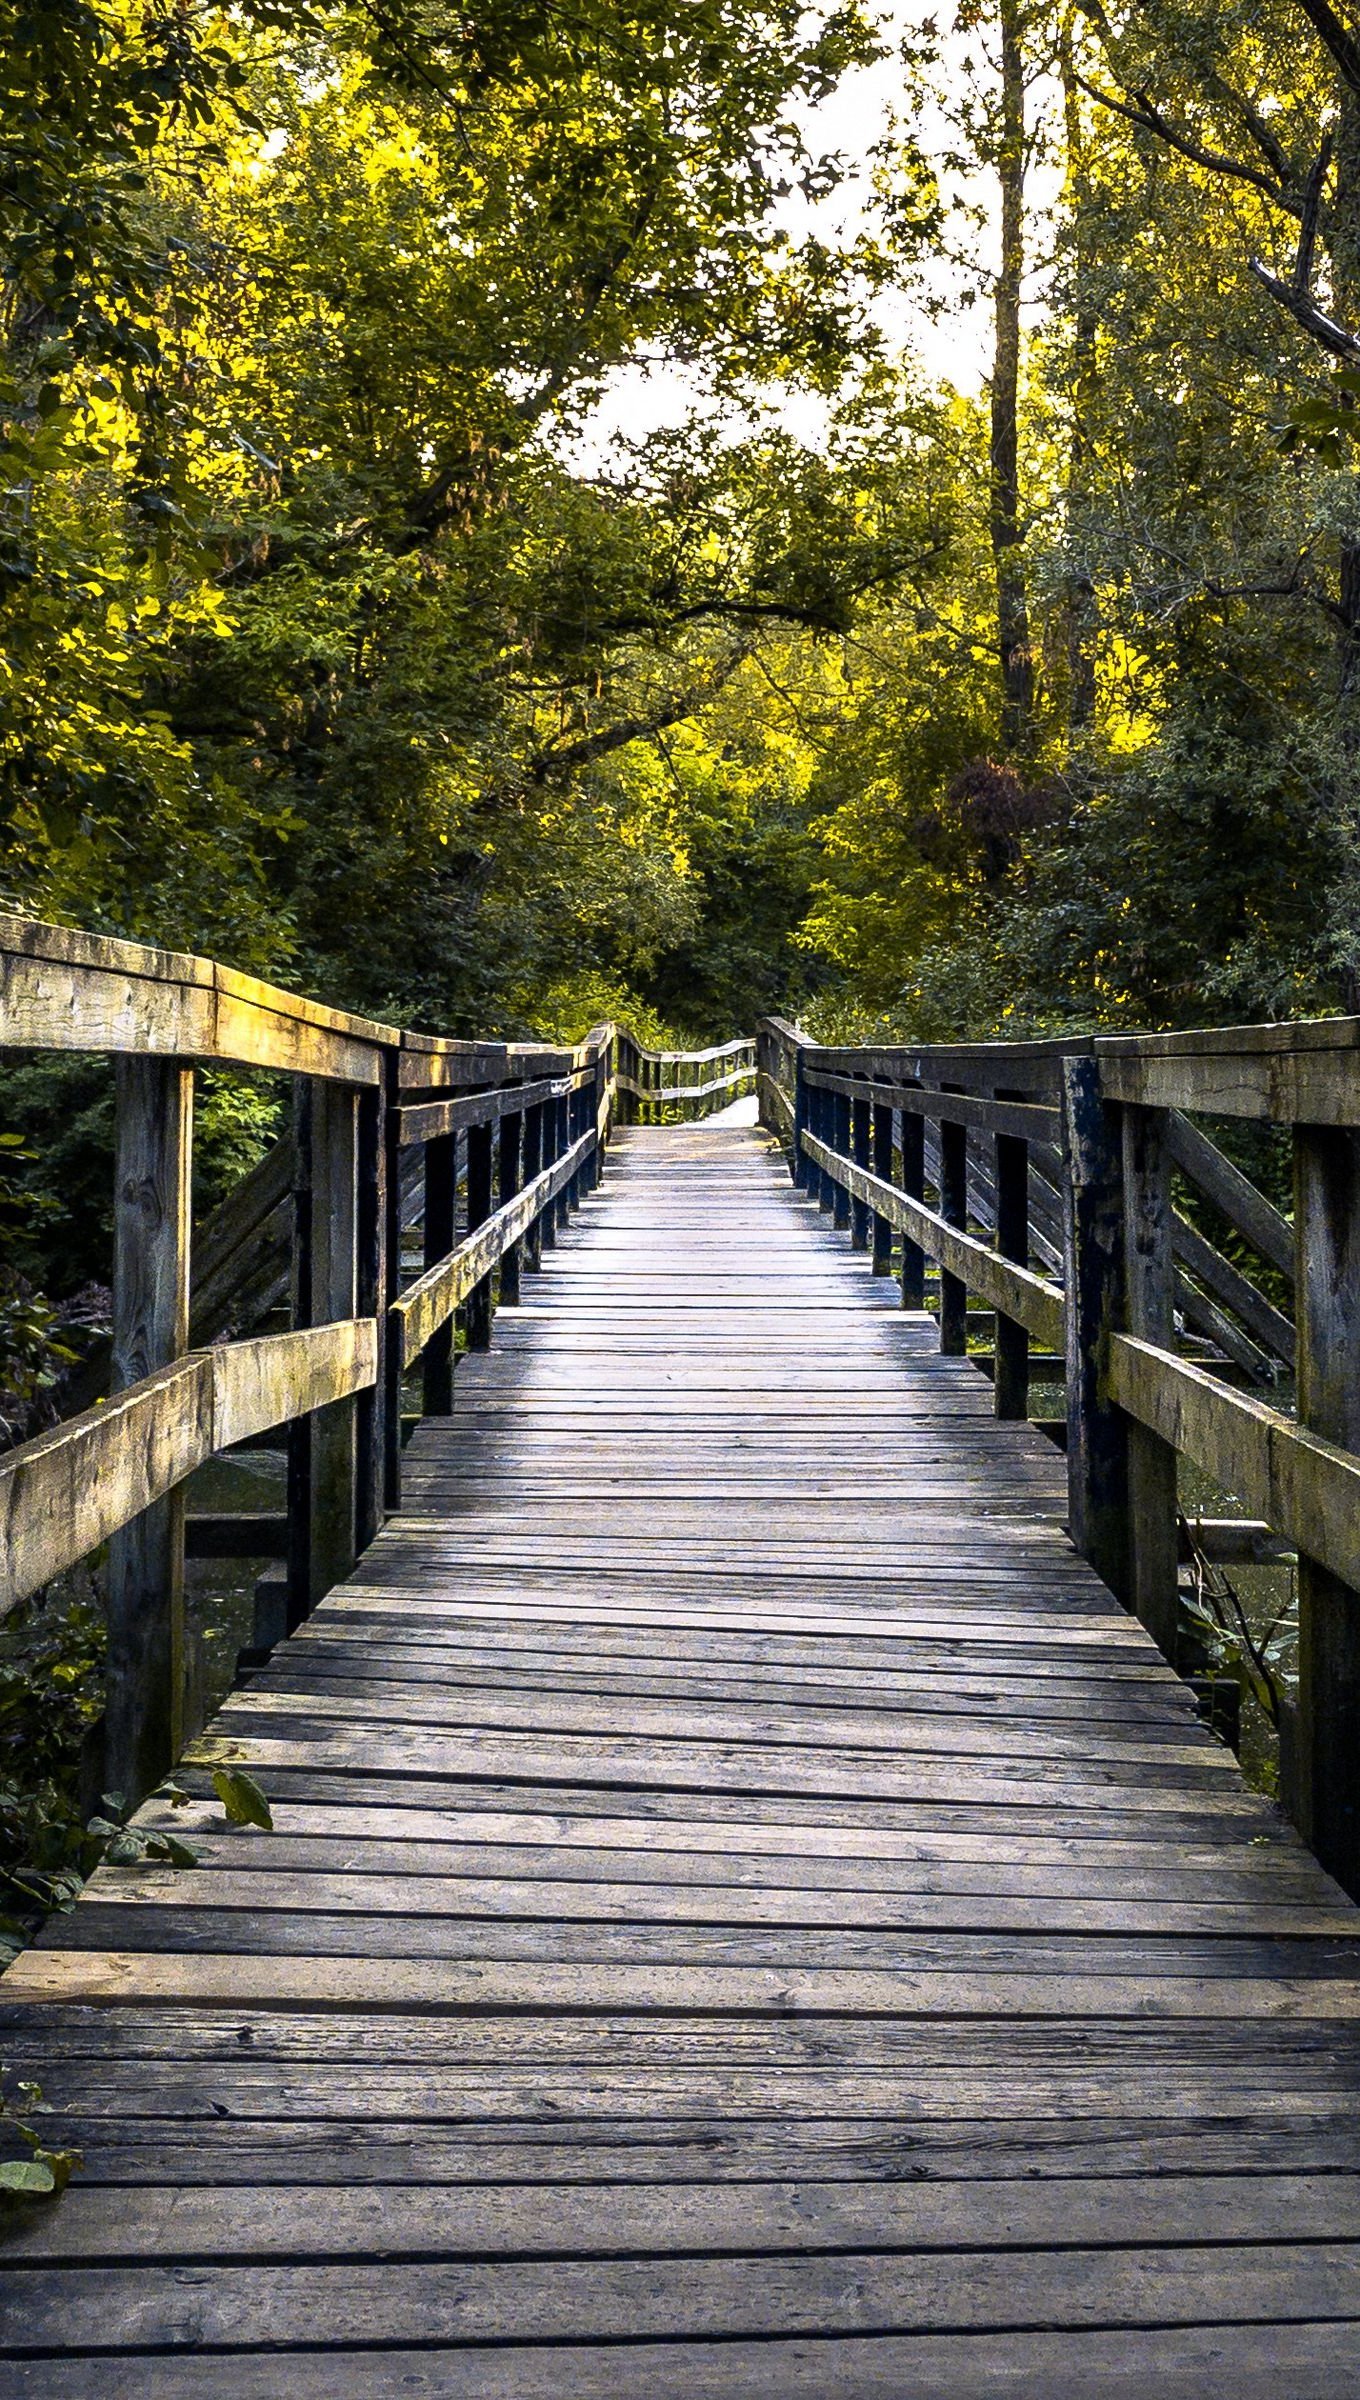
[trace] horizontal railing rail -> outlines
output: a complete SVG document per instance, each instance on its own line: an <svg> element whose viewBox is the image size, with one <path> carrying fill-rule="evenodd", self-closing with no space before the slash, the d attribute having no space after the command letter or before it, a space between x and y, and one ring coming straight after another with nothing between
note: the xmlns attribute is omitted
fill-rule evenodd
<svg viewBox="0 0 1360 2400"><path fill-rule="evenodd" d="M151 1788L195 1728L185 1724L185 1556L284 1556L285 1572L257 1586L254 1649L266 1650L343 1577L400 1498L402 1439L413 1414L451 1410L457 1345L486 1347L496 1305L509 1303L600 1175L613 1122L636 1113L630 1082L664 1064L667 1113L704 1113L716 1091L754 1075L752 1043L697 1053L648 1053L625 1028L602 1024L577 1045L444 1039L334 1010L205 960L14 917L0 917L0 1050L86 1052L112 1058L116 1098L111 1342L87 1361L79 1412L0 1456L0 1614L107 1543L107 1784L131 1797ZM190 1214L194 1068L199 1063L269 1070L291 1078L292 1123L194 1235ZM221 1452L274 1436L288 1451L287 1511L187 1518L187 1478Z"/></svg>
<svg viewBox="0 0 1360 2400"><path fill-rule="evenodd" d="M1184 1550L1241 1563L1297 1559L1299 1614L1298 1699L1281 1710L1281 1770L1286 1803L1322 1860L1360 1893L1360 1019L1039 1042L848 1048L814 1044L785 1020L764 1019L757 1034L760 1120L787 1148L794 1179L919 1310L932 1278L941 1349L976 1356L991 1377L999 1417L1030 1414L1030 1385L1065 1384L1064 1417L1046 1423L1067 1449L1070 1527L1078 1546L1176 1661ZM1255 1184L1200 1120L1288 1126L1293 1154L1293 1217ZM1179 1461L1188 1461L1249 1515L1215 1521L1180 1506Z"/></svg>
<svg viewBox="0 0 1360 2400"><path fill-rule="evenodd" d="M622 1122L660 1122L669 1117L685 1121L710 1114L713 1109L756 1088L756 1039L737 1040L706 1050L687 1053L649 1050L627 1034L620 1036L616 1073ZM734 1063L716 1075L704 1071L728 1059ZM668 1079L666 1070L678 1070Z"/></svg>

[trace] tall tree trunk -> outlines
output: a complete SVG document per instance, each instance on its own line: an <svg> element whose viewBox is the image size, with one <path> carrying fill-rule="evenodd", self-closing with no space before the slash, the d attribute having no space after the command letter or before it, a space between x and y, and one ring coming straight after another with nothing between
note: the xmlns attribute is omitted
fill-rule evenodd
<svg viewBox="0 0 1360 2400"><path fill-rule="evenodd" d="M990 528L997 587L998 640L1002 686L1001 738L1005 753L1024 752L1031 744L1034 684L1019 508L1018 419L1021 336L1020 313L1024 250L1025 97L1020 0L998 0L1001 53L1001 123L998 159L1001 205L1001 258L995 287L994 354L991 399L991 495Z"/></svg>
<svg viewBox="0 0 1360 2400"><path fill-rule="evenodd" d="M1335 197L1330 224L1330 258L1334 312L1344 326L1360 323L1360 99L1343 78L1339 83ZM1338 708L1340 804L1353 843L1360 839L1360 811L1357 807L1356 781L1360 776L1360 541L1344 537L1340 545L1339 574ZM1342 1005L1351 1013L1360 1013L1360 895L1354 871L1344 880L1349 888L1338 894L1336 931L1342 986Z"/></svg>
<svg viewBox="0 0 1360 2400"><path fill-rule="evenodd" d="M1360 98L1344 80L1339 87L1339 112L1336 152L1336 190L1331 222L1331 261L1334 312L1344 326L1360 323ZM1360 755L1360 543L1346 539L1341 545L1340 598L1343 620L1339 665L1339 687L1343 713L1343 731L1349 750Z"/></svg>
<svg viewBox="0 0 1360 2400"><path fill-rule="evenodd" d="M1099 607L1087 555L1093 492L1090 410L1097 388L1097 318L1091 291L1092 258L1087 147L1073 53L1074 21L1070 12L1063 22L1060 50L1066 149L1066 203L1071 226L1073 294L1070 403L1071 421L1067 470L1066 524L1070 561L1065 593L1069 741L1075 746L1094 722L1096 702L1096 646Z"/></svg>

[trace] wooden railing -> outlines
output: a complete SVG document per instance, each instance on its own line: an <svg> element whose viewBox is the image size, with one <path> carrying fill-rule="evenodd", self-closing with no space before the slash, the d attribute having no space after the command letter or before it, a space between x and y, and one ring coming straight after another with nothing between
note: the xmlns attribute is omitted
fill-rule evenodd
<svg viewBox="0 0 1360 2400"><path fill-rule="evenodd" d="M0 1049L109 1054L116 1092L112 1355L104 1362L107 1397L0 1457L0 1614L105 1543L109 1635L105 1781L131 1798L151 1788L185 1741L184 1556L189 1554L286 1556L281 1607L264 1640L290 1630L352 1565L400 1496L403 1416L415 1367L425 1412L451 1409L457 1316L471 1349L490 1342L494 1302L509 1303L600 1173L619 1089L631 1114L637 1063L652 1060L623 1030L602 1024L576 1047L443 1040L332 1010L205 961L15 918L0 918ZM292 1124L271 1151L192 1238L193 1065L207 1061L284 1071L292 1080ZM286 1520L185 1519L185 1480L212 1456L282 1428L289 1458ZM705 1055L665 1059L678 1087L658 1096L683 1114L705 1108L714 1089ZM413 1278L403 1256L417 1227L424 1256Z"/></svg>
<svg viewBox="0 0 1360 2400"><path fill-rule="evenodd" d="M740 1039L707 1050L686 1053L649 1050L625 1032L619 1036L616 1078L622 1122L663 1122L669 1117L684 1119L705 1116L754 1088L756 1076L756 1040Z"/></svg>
<svg viewBox="0 0 1360 2400"><path fill-rule="evenodd" d="M763 1020L758 1039L760 1118L788 1147L793 1178L900 1284L905 1306L923 1308L934 1265L941 1349L962 1354L979 1331L999 1417L1025 1417L1031 1381L1065 1382L1070 1525L1076 1544L1176 1661L1179 1563L1186 1527L1178 1507L1178 1458L1188 1459L1251 1515L1195 1525L1195 1543L1228 1560L1298 1556L1300 1679L1281 1721L1282 1797L1318 1856L1355 1893L1360 1876L1360 1020L1336 1019L1180 1034L1005 1044L850 1049L816 1046L782 1020ZM1291 1129L1294 1204L1292 1223L1196 1120L1254 1120Z"/></svg>

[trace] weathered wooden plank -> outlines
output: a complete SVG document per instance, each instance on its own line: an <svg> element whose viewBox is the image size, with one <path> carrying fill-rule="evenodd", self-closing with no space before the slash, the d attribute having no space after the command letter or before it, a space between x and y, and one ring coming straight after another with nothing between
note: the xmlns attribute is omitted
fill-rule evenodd
<svg viewBox="0 0 1360 2400"><path fill-rule="evenodd" d="M398 1142L404 1148L476 1126L498 1123L509 1111L520 1112L558 1096L568 1088L567 1078L539 1078L528 1082L498 1085L490 1090L464 1096L403 1104L398 1111Z"/></svg>
<svg viewBox="0 0 1360 2400"><path fill-rule="evenodd" d="M211 1369L213 1395L212 1448L220 1450L372 1386L376 1375L377 1327L374 1319L353 1319L217 1346L204 1355Z"/></svg>
<svg viewBox="0 0 1360 2400"><path fill-rule="evenodd" d="M214 1452L212 1354L198 1353L165 1368L100 1405L19 1446L0 1459L0 1554L4 1557L0 1604L6 1609L86 1555L137 1514L168 1493Z"/></svg>
<svg viewBox="0 0 1360 2400"><path fill-rule="evenodd" d="M5 2241L7 2262L99 2260L363 2258L377 2252L394 2259L552 2255L588 2257L859 2250L992 2250L1064 2243L1078 2220L1086 2248L1124 2250L1143 2245L1360 2240L1360 2177L1267 2175L1251 2180L1204 2175L1178 2178L1092 2177L1065 2183L998 2181L976 2187L875 2182L731 2187L697 2183L660 2192L638 2185L501 2189L437 2187L317 2190L301 2212L294 2192L267 2184L234 2187L228 2192L70 2189L59 2210L24 2211Z"/></svg>
<svg viewBox="0 0 1360 2400"><path fill-rule="evenodd" d="M213 1453L284 1422L291 1416L372 1384L376 1367L376 1325L371 1319L269 1336L194 1353L0 1459L0 1528L4 1536L3 1604L6 1608L93 1550L115 1530L175 1488Z"/></svg>
<svg viewBox="0 0 1360 2400"><path fill-rule="evenodd" d="M1205 1114L1332 1126L1360 1125L1360 1018L1336 1018L1148 1036L1101 1036L1094 1045L1106 1091L1113 1100Z"/></svg>
<svg viewBox="0 0 1360 2400"><path fill-rule="evenodd" d="M1009 2400L1025 2388L1050 2400L1127 2400L1132 2393L1155 2392L1164 2400L1277 2400L1352 2400L1355 2327L1349 2320L1240 2329L1216 2323L1210 2328L892 2336L847 2335L835 2342L836 2400ZM703 2341L440 2347L289 2354L289 2400L447 2400L452 2390L463 2400L771 2400L827 2400L828 2345L822 2338ZM223 2358L138 2354L123 2358L94 2354L13 2364L13 2400L220 2400ZM229 2358L233 2400L279 2400L278 2363L271 2355L233 2352Z"/></svg>
<svg viewBox="0 0 1360 2400"><path fill-rule="evenodd" d="M1360 1583L1360 1456L1303 1428L1266 1403L1230 1390L1202 1370L1154 1345L1116 1334L1110 1346L1109 1386L1118 1404L1204 1468L1306 1555L1349 1584Z"/></svg>
<svg viewBox="0 0 1360 2400"><path fill-rule="evenodd" d="M609 2011L649 2008L785 2016L798 2014L1100 2019L1199 2018L1204 2012L1270 2021L1360 2021L1360 1976L1152 1975L837 1969L767 1966L557 1964L540 1958L520 1965L436 1958L191 1952L169 1953L38 1948L21 1953L6 1973L3 1990L7 2007L74 2001L92 2007L112 2005L406 2010L457 2013L467 2009Z"/></svg>

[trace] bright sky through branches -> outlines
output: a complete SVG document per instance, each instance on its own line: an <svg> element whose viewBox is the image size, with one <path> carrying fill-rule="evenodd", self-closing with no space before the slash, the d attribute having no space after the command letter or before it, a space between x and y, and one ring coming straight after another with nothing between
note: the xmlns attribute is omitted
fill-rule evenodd
<svg viewBox="0 0 1360 2400"><path fill-rule="evenodd" d="M846 183L825 200L808 202L795 192L783 204L779 222L795 239L814 233L829 243L849 237L873 219L874 199L871 187L873 154L905 102L896 44L927 12L920 6L884 8L879 19L890 53L877 66L852 71L824 102L801 113L809 153L840 155L852 170ZM991 322L988 298L969 296L965 272L941 259L914 286L898 285L879 295L872 312L893 352L914 354L926 381L944 383L970 395L983 388L990 364ZM595 415L583 448L589 460L602 459L614 433L633 439L682 420L705 400L701 376L682 368L640 366L617 372ZM815 445L825 424L826 406L817 395L788 393L777 412L789 431ZM990 270L995 198L990 177L981 175L953 195L965 198L986 216L978 237L982 267ZM926 153L935 157L954 144L942 111L934 110L918 128ZM965 57L977 54L977 39L950 32L943 45L946 70L962 76Z"/></svg>

